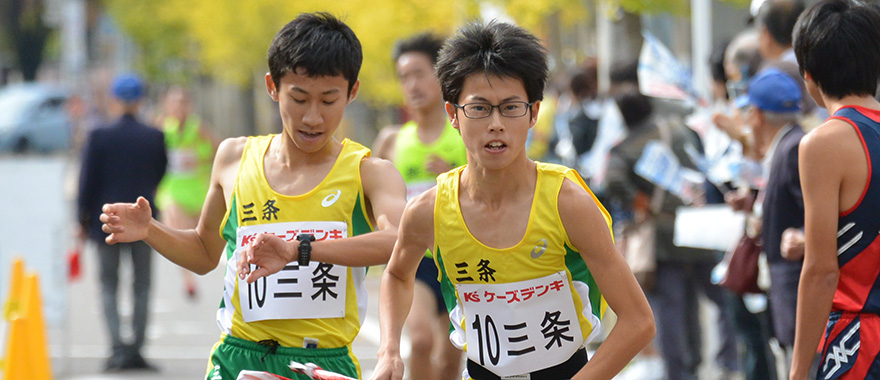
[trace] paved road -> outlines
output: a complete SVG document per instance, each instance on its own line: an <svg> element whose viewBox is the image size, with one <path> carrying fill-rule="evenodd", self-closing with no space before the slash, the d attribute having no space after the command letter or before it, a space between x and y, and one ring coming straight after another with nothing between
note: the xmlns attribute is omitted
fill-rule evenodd
<svg viewBox="0 0 880 380"><path fill-rule="evenodd" d="M197 300L188 300L183 291L182 270L158 255L153 264L153 295L151 307L151 319L147 334L148 341L144 356L160 369L160 373L134 372L103 374L102 369L108 346L98 293L97 262L94 255L87 251L83 258L83 277L69 287L69 308L66 326L50 327L50 347L56 379L68 380L118 379L141 380L161 378L169 380L198 379L204 378L208 356L220 333L215 321L215 313L221 297L222 289L223 266L203 277L197 277L199 293ZM378 317L378 295L381 267L374 267L367 274L367 288L370 295L367 318L353 348L361 362L365 379L369 377L376 363L376 356L379 340ZM637 361L616 379L623 380L662 379L662 365ZM708 359L701 371L701 379L717 379L717 370ZM123 310L129 310L131 294L123 292ZM717 337L710 333L706 338L708 346L717 344ZM120 289L131 288L124 282ZM704 318L711 325L711 319L707 314ZM131 278L121 275L121 282ZM712 358L707 351L703 357Z"/></svg>
<svg viewBox="0 0 880 380"><path fill-rule="evenodd" d="M102 374L109 347L100 302L97 261L92 250L86 250L82 258L83 277L77 282L64 284L65 266L63 259L70 233L78 163L69 156L0 156L0 177L17 185L0 188L0 210L17 217L4 218L0 224L0 302L5 301L9 264L14 256L24 255L26 268L42 274L42 289L46 308L44 312L50 323L48 330L53 369L56 379L204 379L209 352L221 334L214 317L222 295L222 267L198 279L199 297L193 301L185 297L181 269L157 255L153 263L153 290L148 340L143 356L160 369L159 373L130 373ZM371 295L368 316L361 333L354 345L355 353L360 359L367 377L375 365L378 342L378 287L381 267L368 274L367 288ZM121 311L131 313L130 272L121 272L120 280ZM6 336L5 320L0 319L0 339ZM123 268L128 270L127 260L123 260ZM5 347L0 347L1 358Z"/></svg>
<svg viewBox="0 0 880 380"><path fill-rule="evenodd" d="M70 286L66 326L49 327L50 347L56 378L74 380L109 379L199 379L204 377L209 353L219 337L220 331L215 321L215 313L222 294L222 267L198 279L199 293L197 300L189 300L184 294L181 269L158 256L153 264L153 293L147 345L143 356L160 369L160 373L132 372L103 374L102 369L108 350L108 339L105 332L100 302L96 258L88 251L84 254L83 277ZM354 345L355 354L360 358L366 377L375 365L378 342L378 289L380 270L370 270L366 286L371 295L368 316L361 333ZM122 310L128 310L130 305L130 293L122 292ZM121 289L130 289L129 276L121 275Z"/></svg>
<svg viewBox="0 0 880 380"><path fill-rule="evenodd" d="M29 256L27 266L42 268L44 275L44 290L52 288L55 296L59 288L67 299L63 322L49 327L50 350L56 379L82 380L99 379L200 379L204 377L208 354L221 335L215 321L215 313L221 297L223 271L219 269L198 279L200 297L190 301L184 294L181 269L159 256L154 260L151 322L147 332L148 342L143 355L160 369L159 373L131 373L102 374L102 368L109 349L101 309L95 255L87 250L83 256L83 278L65 288L63 281L63 266L57 258ZM24 172L25 176L12 182L19 186L3 188L8 192L0 198L21 204L30 212L14 213L42 218L35 221L7 218L18 224L0 228L0 236L7 250L28 251L23 248L12 247L10 241L24 241L27 249L34 249L36 243L50 243L47 252L63 251L64 239L47 239L39 230L24 228L38 232L37 238L22 236L12 227L43 225L50 211L56 220L65 220L64 206L46 209L45 198L71 202L76 175L68 171L67 180L62 180L63 170L28 169L27 165L46 165L63 168L64 158L0 158L0 171ZM375 365L379 337L378 326L378 291L381 268L370 269L367 279L367 289L371 296L366 320L353 348L361 362L365 379L369 377ZM618 380L644 380L649 377L656 378L660 371L654 366L645 366L637 360ZM130 275L122 274L120 286L123 306L121 310L130 310ZM716 370L710 360L705 360L701 373L701 379L717 379L712 375ZM704 341L707 347L717 346L718 340L710 327ZM0 281L5 282L6 257L0 252ZM704 327L714 325L709 313L702 316ZM22 201L28 196L38 197L42 202ZM0 319L0 337L5 337L5 327ZM58 310L46 310L47 314L58 315ZM54 232L63 236L63 225ZM52 308L64 302L49 302ZM13 190L19 190L14 197L7 193ZM4 172L2 177L9 179L11 174ZM711 358L710 352L705 352L703 358ZM641 374L646 368L651 377ZM51 174L60 178L42 178ZM29 209L36 204L38 209Z"/></svg>

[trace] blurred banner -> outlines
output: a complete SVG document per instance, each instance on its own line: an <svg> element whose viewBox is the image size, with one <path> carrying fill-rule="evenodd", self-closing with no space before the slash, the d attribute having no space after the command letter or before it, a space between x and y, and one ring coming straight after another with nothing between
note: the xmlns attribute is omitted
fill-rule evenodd
<svg viewBox="0 0 880 380"><path fill-rule="evenodd" d="M681 100L691 102L695 101L691 72L677 60L670 50L652 34L646 30L642 32L644 40L640 54L638 70L639 89L642 94L652 97Z"/></svg>
<svg viewBox="0 0 880 380"><path fill-rule="evenodd" d="M634 168L636 174L671 193L680 199L686 204L692 203L697 197L702 188L705 178L701 173L682 166L672 150L665 144L656 140L651 140L645 147Z"/></svg>

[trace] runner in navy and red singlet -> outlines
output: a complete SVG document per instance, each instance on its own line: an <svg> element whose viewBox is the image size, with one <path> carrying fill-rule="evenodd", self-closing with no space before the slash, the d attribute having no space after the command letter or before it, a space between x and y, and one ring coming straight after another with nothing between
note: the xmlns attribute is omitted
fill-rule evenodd
<svg viewBox="0 0 880 380"><path fill-rule="evenodd" d="M838 219L837 254L840 276L833 299L828 324L825 332L820 367L821 379L832 378L837 373L855 372L859 374L856 378L862 379L870 369L874 373L872 378L880 378L880 362L877 357L880 347L880 271L880 219L877 214L880 209L880 175L875 174L880 167L880 111L854 106L839 109L832 117L852 125L858 135L867 157L869 178L856 205L840 214ZM860 347L861 339L867 343ZM849 360L849 356L853 356L854 360Z"/></svg>
<svg viewBox="0 0 880 380"><path fill-rule="evenodd" d="M817 379L880 379L880 234L880 104L874 98L880 73L880 8L851 0L822 0L801 15L794 32L794 47L807 88L819 105L825 107L833 116L803 139L800 145L799 166L805 206L805 243L804 264L799 287L795 344L790 379L806 380L818 346L819 356Z"/></svg>

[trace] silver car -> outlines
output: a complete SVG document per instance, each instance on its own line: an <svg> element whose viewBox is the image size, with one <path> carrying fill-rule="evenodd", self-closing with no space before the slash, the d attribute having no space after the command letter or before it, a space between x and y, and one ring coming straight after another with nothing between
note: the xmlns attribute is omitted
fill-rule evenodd
<svg viewBox="0 0 880 380"><path fill-rule="evenodd" d="M23 153L29 151L36 151L45 153L68 150L71 142L71 123L66 107L68 96L64 90L49 85L36 83L14 84L0 89L0 153L9 152Z"/></svg>

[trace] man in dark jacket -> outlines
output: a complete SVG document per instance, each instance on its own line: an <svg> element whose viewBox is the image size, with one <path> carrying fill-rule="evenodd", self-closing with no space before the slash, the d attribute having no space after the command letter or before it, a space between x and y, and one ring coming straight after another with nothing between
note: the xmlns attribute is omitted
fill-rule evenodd
<svg viewBox="0 0 880 380"><path fill-rule="evenodd" d="M151 201L165 172L167 159L163 133L138 121L136 115L145 90L142 81L135 75L121 75L115 79L111 90L115 104L121 111L122 117L115 122L91 132L83 152L79 186L78 211L82 239L88 239L95 243L99 258L104 313L112 344L112 354L105 364L105 372L133 369L154 369L142 357L140 351L144 344L147 321L152 249L145 242L111 245L104 244L106 234L102 231L99 219L102 204L126 201L144 194ZM120 332L120 321L117 301L118 271L121 254L129 254L133 268L133 293L134 297L133 328L134 342L129 343L123 342Z"/></svg>
<svg viewBox="0 0 880 380"><path fill-rule="evenodd" d="M798 167L798 146L805 134L798 122L802 105L802 95L796 81L783 71L775 68L767 68L758 73L750 82L747 95L738 101L738 106L748 107L744 113L745 122L751 126L756 146L765 151L762 162L766 185L762 195L762 229L763 247L769 266L771 284L768 292L774 335L789 356L794 343L795 320L798 286L803 263L800 257L785 257L780 249L784 230L804 227L804 206ZM790 358L783 361L787 366L791 362Z"/></svg>

